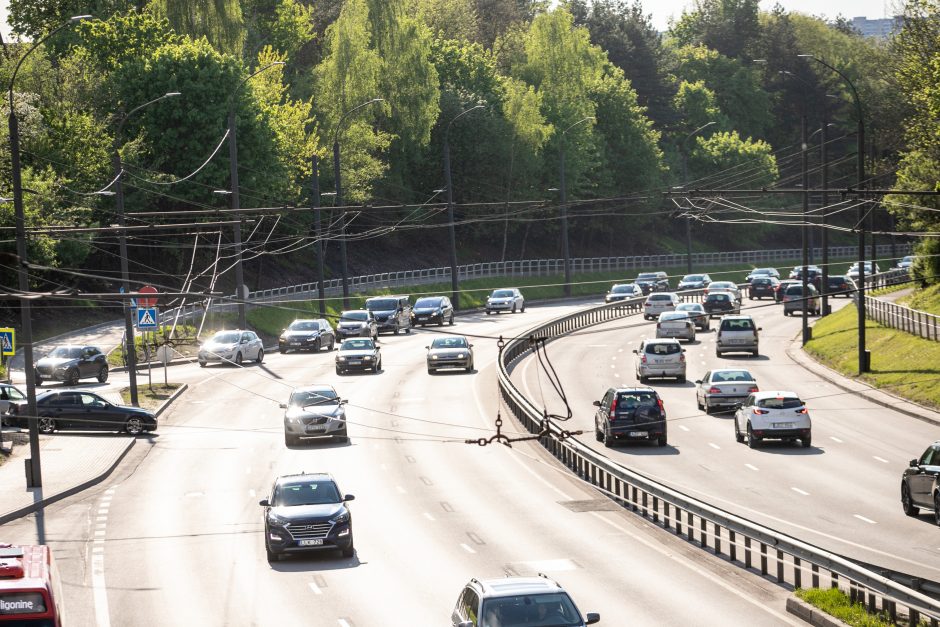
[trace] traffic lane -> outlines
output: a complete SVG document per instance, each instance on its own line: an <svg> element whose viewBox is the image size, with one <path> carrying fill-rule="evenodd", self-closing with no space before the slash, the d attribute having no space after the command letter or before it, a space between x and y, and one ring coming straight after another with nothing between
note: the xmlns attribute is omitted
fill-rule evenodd
<svg viewBox="0 0 940 627"><path fill-rule="evenodd" d="M655 478L717 504L727 503L743 514L805 539L832 529L839 538L841 552L863 552L870 562L895 558L908 571L912 564L935 577L934 558L926 556L921 548L929 545L930 526L903 517L897 504L900 469L878 460L888 428L884 423L882 408L865 403L865 410L847 412L844 398L830 401L840 405L831 412L855 416L866 412L883 418L869 437L875 447L866 454L872 465L860 465L860 453L849 448L833 452L819 445L820 438L840 437L829 432L830 415L813 406L815 447L806 451L770 442L756 452L734 442L731 417L707 416L697 410L692 382L682 385L654 380L653 385L664 399L669 419L670 448L661 449L638 446L608 452ZM623 321L606 325L613 330L607 333L578 334L548 345L553 364L578 364L563 370L562 377L577 417L565 427L586 431L582 441L602 451L604 447L594 442L592 401L600 398L609 385L638 385L633 373L632 348L652 326ZM776 356L776 342L767 342L766 331L762 333L762 358L738 357L714 358L713 334L699 335L700 343L686 345L690 363L702 362L699 375L690 364L689 374L695 378L714 365L749 368L765 390L780 386L799 391L809 385L821 385L784 355ZM916 538L905 556L889 550L876 554L884 539L881 525L895 525L899 539ZM516 375L527 384L529 397L541 401L547 381L536 376L535 360L529 359ZM929 435L930 425L901 416L914 432L913 441ZM545 401L549 412L564 415L564 406L550 395ZM791 337L799 329L799 319L783 321L792 327L788 332L774 326L776 332ZM793 456L806 457L801 476L794 477ZM760 308L763 317L780 309ZM775 320L759 321L765 328ZM821 536L831 546L834 538ZM578 345L565 352L571 343Z"/></svg>

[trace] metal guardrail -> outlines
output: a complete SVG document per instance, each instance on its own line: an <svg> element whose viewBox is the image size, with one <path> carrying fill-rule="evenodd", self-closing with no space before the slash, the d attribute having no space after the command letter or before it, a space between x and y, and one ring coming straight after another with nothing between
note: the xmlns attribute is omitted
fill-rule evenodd
<svg viewBox="0 0 940 627"><path fill-rule="evenodd" d="M914 589L843 557L718 508L652 480L616 463L573 438L560 440L561 428L553 422L550 426L552 436L540 437L540 443L577 476L597 487L622 506L716 555L726 557L730 562L794 587L827 585L845 590L853 602L863 602L870 611L882 611L894 621L902 620L912 626L921 625L922 617L933 627L940 625L940 602ZM534 328L524 335L510 340L502 347L498 364L498 383L501 397L507 408L531 434L543 430L543 413L517 389L509 376L514 365L531 352L529 336L556 339L577 330L640 313L645 299L639 298L584 309ZM695 298L695 293L685 293L686 298Z"/></svg>
<svg viewBox="0 0 940 627"><path fill-rule="evenodd" d="M562 274L564 270L564 259L535 259L477 263L457 266L458 280L495 277L520 278ZM688 262L685 253L620 257L573 258L569 261L571 271L577 273L603 272L684 266ZM450 283L450 266L349 277L350 292L360 292L435 283ZM693 253L693 264L709 266L736 263L766 264L801 258L802 250L788 249ZM254 303L308 300L318 295L318 283L311 282L248 293L248 300ZM897 254L910 254L911 244L878 245L875 250L880 258L892 255L892 247ZM857 256L857 246L829 247L829 257L835 259L850 259ZM342 279L332 279L324 282L326 296L333 297L342 294ZM822 248L814 248L812 254L817 259L822 257Z"/></svg>
<svg viewBox="0 0 940 627"><path fill-rule="evenodd" d="M865 296L866 309L866 317L884 326L893 328L929 340L940 341L940 316L883 300L875 296ZM876 276L882 279L880 285L887 286L910 282L910 276L906 270L894 270Z"/></svg>

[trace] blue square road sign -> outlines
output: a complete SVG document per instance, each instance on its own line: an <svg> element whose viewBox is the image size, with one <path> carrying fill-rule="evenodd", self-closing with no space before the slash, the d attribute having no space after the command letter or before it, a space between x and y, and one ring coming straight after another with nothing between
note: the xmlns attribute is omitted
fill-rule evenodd
<svg viewBox="0 0 940 627"><path fill-rule="evenodd" d="M15 330L11 328L0 328L0 355L7 356L12 356L15 352Z"/></svg>
<svg viewBox="0 0 940 627"><path fill-rule="evenodd" d="M149 308L137 308L137 325L138 329L156 329L158 326L158 314L156 306Z"/></svg>

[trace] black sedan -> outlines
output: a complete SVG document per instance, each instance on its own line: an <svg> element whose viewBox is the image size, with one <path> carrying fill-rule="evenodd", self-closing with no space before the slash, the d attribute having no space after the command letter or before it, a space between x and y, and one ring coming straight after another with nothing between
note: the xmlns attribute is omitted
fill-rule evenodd
<svg viewBox="0 0 940 627"><path fill-rule="evenodd" d="M94 393L76 390L50 390L38 394L36 400L39 432L47 434L66 429L87 430L123 431L133 436L146 431L151 432L157 430L157 419L153 412L136 407L117 405ZM10 405L8 419L17 427L24 428L28 426L28 408L26 402L17 402Z"/></svg>
<svg viewBox="0 0 940 627"><path fill-rule="evenodd" d="M334 330L328 321L324 319L299 319L294 321L283 331L278 340L279 351L284 354L292 350L306 350L319 351L325 346L328 351L332 351L336 340Z"/></svg>
<svg viewBox="0 0 940 627"><path fill-rule="evenodd" d="M381 368L381 354L380 347L371 338L352 338L342 341L336 356L336 374L343 374L352 370L370 370L377 373Z"/></svg>
<svg viewBox="0 0 940 627"><path fill-rule="evenodd" d="M775 298L776 291L780 284L779 279L769 276L764 277L756 277L751 280L748 287L748 294L750 299L761 299L765 297Z"/></svg>
<svg viewBox="0 0 940 627"><path fill-rule="evenodd" d="M445 296L420 297L415 303L412 310L415 325L424 326L428 324L436 324L442 327L446 321L449 325L454 325L454 308L449 298Z"/></svg>
<svg viewBox="0 0 940 627"><path fill-rule="evenodd" d="M903 471L901 486L901 500L904 513L909 516L917 516L921 508L932 510L935 524L940 525L940 439L928 447L920 458L911 460L908 467Z"/></svg>
<svg viewBox="0 0 940 627"><path fill-rule="evenodd" d="M93 346L67 345L57 347L36 362L35 367L35 385L41 385L44 380L54 380L61 381L69 385L76 385L81 378L95 377L100 382L107 382L109 371L106 355L99 349Z"/></svg>

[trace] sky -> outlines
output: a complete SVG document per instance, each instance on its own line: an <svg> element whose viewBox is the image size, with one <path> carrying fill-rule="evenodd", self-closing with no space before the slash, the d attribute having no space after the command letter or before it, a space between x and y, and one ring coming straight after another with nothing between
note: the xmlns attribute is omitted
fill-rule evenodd
<svg viewBox="0 0 940 627"><path fill-rule="evenodd" d="M823 16L828 19L833 19L839 15L849 18L863 15L869 19L879 19L893 15L892 8L896 6L898 0L826 0L822 2L818 0L761 0L760 4L761 10L770 11L778 2L785 10ZM646 13L652 15L653 26L660 31L666 30L670 19L678 19L684 11L694 6L694 0L641 0ZM6 25L7 7L10 0L0 0L0 27L4 40L8 41L9 30Z"/></svg>

